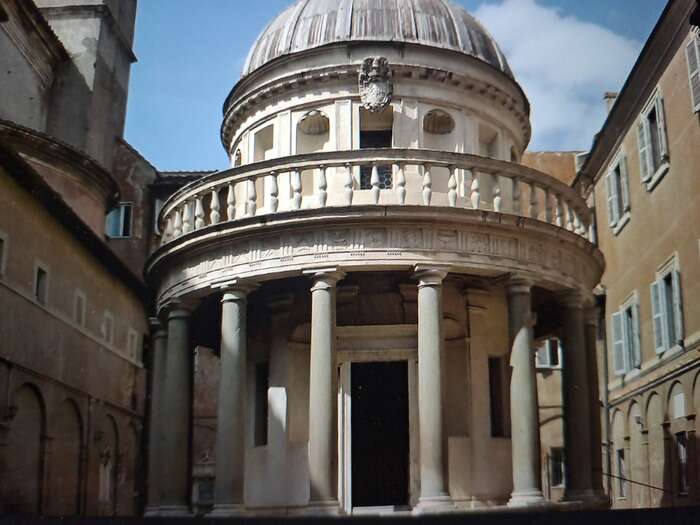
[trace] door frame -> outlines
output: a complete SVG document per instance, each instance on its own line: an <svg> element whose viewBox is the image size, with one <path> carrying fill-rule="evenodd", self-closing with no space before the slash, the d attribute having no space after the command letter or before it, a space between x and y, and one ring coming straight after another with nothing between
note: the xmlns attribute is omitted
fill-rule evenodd
<svg viewBox="0 0 700 525"><path fill-rule="evenodd" d="M417 325L391 325L379 326L337 327L338 340L336 356L338 371L338 419L338 492L341 509L348 515L356 513L352 506L352 392L351 363L376 362L391 362L402 361L407 362L408 372L408 393L409 411L408 415L409 435L409 507L415 508L419 495L418 422L418 382Z"/></svg>

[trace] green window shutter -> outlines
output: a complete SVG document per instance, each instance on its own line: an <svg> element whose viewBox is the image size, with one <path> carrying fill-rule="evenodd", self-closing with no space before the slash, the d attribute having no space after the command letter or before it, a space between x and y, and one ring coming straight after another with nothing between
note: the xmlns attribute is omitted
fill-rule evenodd
<svg viewBox="0 0 700 525"><path fill-rule="evenodd" d="M624 330L623 315L620 311L612 314L612 327L613 349L613 366L615 375L624 375L626 371L626 365L624 335Z"/></svg>
<svg viewBox="0 0 700 525"><path fill-rule="evenodd" d="M662 159L668 159L669 155L668 148L668 144L666 132L666 121L665 116L664 101L663 97L659 95L657 98L655 103L657 116L657 122L659 142L659 150Z"/></svg>
<svg viewBox="0 0 700 525"><path fill-rule="evenodd" d="M642 363L641 346L639 324L639 304L634 304L631 306L632 310L632 331L631 354L631 364L632 368L640 368Z"/></svg>
<svg viewBox="0 0 700 525"><path fill-rule="evenodd" d="M630 210L629 181L626 156L622 156L619 166L620 180L620 188L623 208L620 212L620 216L625 212Z"/></svg>
<svg viewBox="0 0 700 525"><path fill-rule="evenodd" d="M686 55L688 66L691 97L691 101L694 112L700 112L700 38L696 37L686 46Z"/></svg>
<svg viewBox="0 0 700 525"><path fill-rule="evenodd" d="M638 144L640 161L640 172L642 181L646 181L650 179L653 174L651 166L652 162L651 155L651 150L649 140L648 122L645 116L641 116L637 131Z"/></svg>
<svg viewBox="0 0 700 525"><path fill-rule="evenodd" d="M610 171L606 176L606 183L608 198L608 205L609 223L611 227L615 226L619 218L619 201L617 192L618 188L615 171Z"/></svg>
<svg viewBox="0 0 700 525"><path fill-rule="evenodd" d="M668 338L666 322L666 302L663 281L659 280L651 284L651 295L655 350L657 354L665 351L668 346L667 342Z"/></svg>
<svg viewBox="0 0 700 525"><path fill-rule="evenodd" d="M672 276L673 282L673 302L674 312L675 334L677 341L673 341L670 343L676 343L682 341L684 337L683 310L682 305L682 293L680 277L680 272L674 269Z"/></svg>

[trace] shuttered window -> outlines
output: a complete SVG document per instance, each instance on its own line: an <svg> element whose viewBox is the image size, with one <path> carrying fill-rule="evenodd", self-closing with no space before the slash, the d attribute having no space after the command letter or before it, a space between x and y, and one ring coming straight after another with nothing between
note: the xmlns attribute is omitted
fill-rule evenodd
<svg viewBox="0 0 700 525"><path fill-rule="evenodd" d="M611 228L619 230L623 226L622 220L631 209L627 163L625 155L621 155L612 166L606 177L606 181L608 208L609 223Z"/></svg>
<svg viewBox="0 0 700 525"><path fill-rule="evenodd" d="M700 37L695 36L687 46L686 49L686 55L689 73L689 77L692 107L694 112L700 112Z"/></svg>
<svg viewBox="0 0 700 525"><path fill-rule="evenodd" d="M668 170L669 150L666 129L665 109L663 97L657 93L642 112L637 127L637 136L640 164L640 174L642 181L647 184L647 189L651 190L656 183Z"/></svg>
<svg viewBox="0 0 700 525"><path fill-rule="evenodd" d="M661 353L682 342L684 336L683 307L680 272L673 268L662 273L661 277L651 285L651 295L655 349L657 353Z"/></svg>
<svg viewBox="0 0 700 525"><path fill-rule="evenodd" d="M612 314L613 358L613 366L615 375L623 375L633 369L640 368L642 363L641 346L639 324L639 306L636 292L633 297L617 312Z"/></svg>

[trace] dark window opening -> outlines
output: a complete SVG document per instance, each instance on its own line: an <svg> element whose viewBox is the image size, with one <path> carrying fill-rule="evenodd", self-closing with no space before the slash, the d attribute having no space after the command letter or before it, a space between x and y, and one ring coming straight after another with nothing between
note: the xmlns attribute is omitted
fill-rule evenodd
<svg viewBox="0 0 700 525"><path fill-rule="evenodd" d="M269 367L268 363L257 363L255 369L255 406L254 429L254 446L263 446L267 445L268 428L268 401L267 397L269 385Z"/></svg>
<svg viewBox="0 0 700 525"><path fill-rule="evenodd" d="M617 461L618 481L618 497L622 498L626 497L627 485L626 471L625 458L625 453L624 449L618 449L616 452Z"/></svg>
<svg viewBox="0 0 700 525"><path fill-rule="evenodd" d="M47 287L48 275L46 271L42 268L37 268L36 272L35 285L35 297L40 304L45 304L47 299Z"/></svg>
<svg viewBox="0 0 700 525"><path fill-rule="evenodd" d="M564 452L563 448L552 448L550 458L550 483L552 487L560 487L564 485Z"/></svg>
<svg viewBox="0 0 700 525"><path fill-rule="evenodd" d="M491 437L507 437L508 431L506 423L506 418L505 401L506 403L504 374L503 359L500 357L490 357L488 361L490 405Z"/></svg>
<svg viewBox="0 0 700 525"><path fill-rule="evenodd" d="M690 490L688 476L688 447L687 436L685 432L676 434L677 451L678 471L678 489L680 494L688 494Z"/></svg>
<svg viewBox="0 0 700 525"><path fill-rule="evenodd" d="M647 115L651 137L651 143L653 163L653 168L655 172L661 165L661 152L658 119L656 108L654 108Z"/></svg>
<svg viewBox="0 0 700 525"><path fill-rule="evenodd" d="M360 115L361 122L360 129L360 149L370 149L389 148L393 147L393 112L392 108L387 108L383 113L372 113L363 109L361 110ZM392 189L392 165L378 165L377 170L379 178L379 189ZM360 168L360 189L364 190L371 189L372 166L367 165Z"/></svg>

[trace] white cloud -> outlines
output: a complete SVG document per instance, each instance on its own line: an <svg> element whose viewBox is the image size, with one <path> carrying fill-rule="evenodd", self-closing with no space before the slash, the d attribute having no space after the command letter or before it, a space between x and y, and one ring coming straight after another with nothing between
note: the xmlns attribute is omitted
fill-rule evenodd
<svg viewBox="0 0 700 525"><path fill-rule="evenodd" d="M533 138L529 149L538 150L554 149L559 150L588 149L604 121L606 112L603 97L604 91L619 91L641 49L642 43L623 37L604 27L562 14L560 10L539 5L535 0L504 0L496 4L484 3L473 13L490 31L507 57L516 77L529 99L532 107Z"/></svg>

